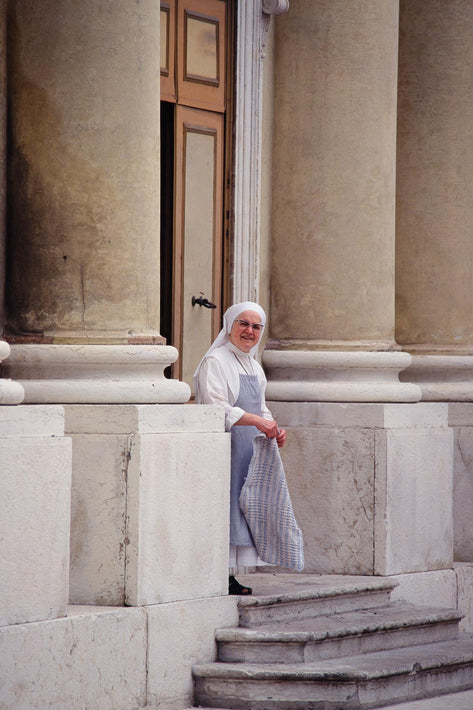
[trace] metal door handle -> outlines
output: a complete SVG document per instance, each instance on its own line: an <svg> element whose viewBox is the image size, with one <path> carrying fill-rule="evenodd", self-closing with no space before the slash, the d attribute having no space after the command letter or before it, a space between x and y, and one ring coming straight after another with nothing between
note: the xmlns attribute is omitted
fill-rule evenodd
<svg viewBox="0 0 473 710"><path fill-rule="evenodd" d="M192 299L192 306L199 305L200 307L203 306L207 308L213 309L217 307L215 304L211 303L208 299L201 296L197 297L193 296Z"/></svg>

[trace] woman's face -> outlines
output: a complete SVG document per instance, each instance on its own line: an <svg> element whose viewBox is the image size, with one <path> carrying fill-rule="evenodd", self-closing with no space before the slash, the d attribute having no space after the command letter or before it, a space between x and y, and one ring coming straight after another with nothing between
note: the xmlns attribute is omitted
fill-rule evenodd
<svg viewBox="0 0 473 710"><path fill-rule="evenodd" d="M234 322L231 329L229 337L230 342L243 352L249 353L251 349L258 343L263 328L257 329L251 327L253 324L262 325L261 316L255 311L248 310L241 313ZM250 325L242 325L241 321L244 321Z"/></svg>

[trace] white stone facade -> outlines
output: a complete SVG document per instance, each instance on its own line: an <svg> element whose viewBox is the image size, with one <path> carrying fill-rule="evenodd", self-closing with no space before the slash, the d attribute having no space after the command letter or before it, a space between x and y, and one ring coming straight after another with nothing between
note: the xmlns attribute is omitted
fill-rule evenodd
<svg viewBox="0 0 473 710"><path fill-rule="evenodd" d="M174 710L192 705L191 664L215 658L214 628L237 623L236 602L227 596L228 550L229 438L217 409L189 404L190 386L168 375L179 354L160 334L160 240L159 5L153 1L51 0L0 2L0 467L4 483L0 515L2 570L0 577L0 707L7 710L156 708ZM391 576L398 582L394 598L461 609L463 630L473 630L473 397L471 187L473 169L471 79L473 4L438 0L369 0L363 3L329 0L289 5L287 0L235 1L234 164L228 240L228 292L234 300L260 299L269 314L262 361L268 374L268 406L289 435L283 455L296 516L304 534L306 570L313 573Z"/></svg>

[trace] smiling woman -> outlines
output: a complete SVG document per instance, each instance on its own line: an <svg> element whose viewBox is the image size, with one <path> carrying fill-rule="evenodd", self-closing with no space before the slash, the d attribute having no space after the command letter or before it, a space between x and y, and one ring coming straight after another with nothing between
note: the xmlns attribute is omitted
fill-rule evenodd
<svg viewBox="0 0 473 710"><path fill-rule="evenodd" d="M237 347L244 352L250 352L251 348L258 343L263 326L260 315L257 312L248 310L240 314L242 318L235 319L230 332L230 341Z"/></svg>
<svg viewBox="0 0 473 710"><path fill-rule="evenodd" d="M264 311L257 303L243 302L232 306L224 313L223 327L216 339L201 361L194 375L194 384L197 403L219 405L225 410L225 427L231 434L230 543L230 563L229 594L251 594L251 588L241 586L233 576L240 568L253 567L260 563L251 533L239 503L241 489L246 478L253 453L253 438L260 430L268 439L275 439L280 447L285 443L286 431L279 429L265 403L266 378L261 366L254 358L266 319Z"/></svg>

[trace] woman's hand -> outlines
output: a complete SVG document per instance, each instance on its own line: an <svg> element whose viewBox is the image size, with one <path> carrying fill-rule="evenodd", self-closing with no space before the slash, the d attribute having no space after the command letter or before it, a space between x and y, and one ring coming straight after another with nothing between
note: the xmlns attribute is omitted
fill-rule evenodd
<svg viewBox="0 0 473 710"><path fill-rule="evenodd" d="M268 439L277 438L279 430L276 421L267 419L263 417L257 417L258 421L255 425L261 432L265 434Z"/></svg>
<svg viewBox="0 0 473 710"><path fill-rule="evenodd" d="M269 438L277 438L280 433L284 431L284 437L282 440L284 444L285 432L286 431L278 429L277 421L267 419L258 415L247 412L234 424L238 426L254 426Z"/></svg>
<svg viewBox="0 0 473 710"><path fill-rule="evenodd" d="M286 430L284 429L279 429L276 438L277 443L280 448L284 445L286 438Z"/></svg>

